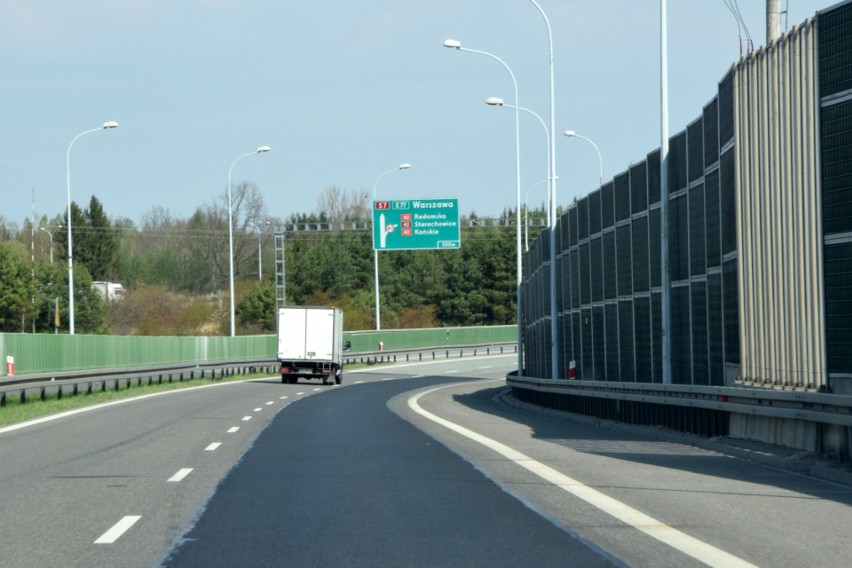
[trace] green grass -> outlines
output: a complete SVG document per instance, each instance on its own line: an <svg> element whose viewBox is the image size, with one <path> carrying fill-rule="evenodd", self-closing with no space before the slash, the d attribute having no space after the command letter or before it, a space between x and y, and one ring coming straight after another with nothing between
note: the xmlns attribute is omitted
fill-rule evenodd
<svg viewBox="0 0 852 568"><path fill-rule="evenodd" d="M215 379L209 378L197 378L169 383L147 385L147 382L137 387L135 379L128 388L124 380L120 381L120 390L116 391L110 381L105 392L96 389L91 395L86 394L84 387L76 396L71 394L70 387L66 385L61 400L56 392L47 394L43 402L34 390L28 391L26 403L21 403L18 391L7 392L6 405L0 408L0 426L7 426L53 414L112 401L160 392L250 379L271 377L269 373L256 373Z"/></svg>

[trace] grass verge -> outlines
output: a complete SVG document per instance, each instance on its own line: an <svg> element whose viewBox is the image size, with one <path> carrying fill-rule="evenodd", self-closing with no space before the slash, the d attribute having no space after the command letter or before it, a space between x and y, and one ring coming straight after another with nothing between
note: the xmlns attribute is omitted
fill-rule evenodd
<svg viewBox="0 0 852 568"><path fill-rule="evenodd" d="M70 388L64 392L60 400L57 392L47 393L43 402L33 389L29 392L25 403L21 403L17 392L7 394L5 406L0 407L0 426L7 426L53 414L116 400L160 392L258 378L267 378L271 376L267 373L257 374L237 375L221 378L195 378L191 380L177 381L169 383L147 385L147 383L137 386L133 382L129 388L123 381L118 392L111 387L104 391L96 390L91 394L86 394L84 390L75 396L70 393Z"/></svg>

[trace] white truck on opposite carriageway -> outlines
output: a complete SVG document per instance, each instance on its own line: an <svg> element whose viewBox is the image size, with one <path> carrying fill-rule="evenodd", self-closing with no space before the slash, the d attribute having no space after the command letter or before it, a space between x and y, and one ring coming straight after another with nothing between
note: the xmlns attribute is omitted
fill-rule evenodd
<svg viewBox="0 0 852 568"><path fill-rule="evenodd" d="M343 314L341 309L327 307L281 307L277 313L277 358L279 363L282 383L296 383L300 377L307 378L319 378L327 385L331 380L340 385L342 378L342 358Z"/></svg>

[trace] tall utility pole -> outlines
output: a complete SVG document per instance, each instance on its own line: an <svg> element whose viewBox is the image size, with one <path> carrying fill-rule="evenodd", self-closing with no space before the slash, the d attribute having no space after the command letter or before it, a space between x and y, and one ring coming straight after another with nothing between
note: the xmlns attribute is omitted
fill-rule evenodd
<svg viewBox="0 0 852 568"><path fill-rule="evenodd" d="M672 384L671 359L671 310L670 281L668 216L669 212L668 161L669 146L668 121L667 33L666 0L661 0L661 148L660 157L661 207L660 211L661 247L661 284L662 354L662 384Z"/></svg>
<svg viewBox="0 0 852 568"><path fill-rule="evenodd" d="M780 0L766 0L766 45L768 46L780 37Z"/></svg>

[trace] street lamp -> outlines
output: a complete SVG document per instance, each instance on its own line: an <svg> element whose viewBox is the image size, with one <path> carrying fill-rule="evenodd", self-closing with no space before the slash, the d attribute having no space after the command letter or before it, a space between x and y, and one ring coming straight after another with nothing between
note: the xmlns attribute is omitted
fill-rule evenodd
<svg viewBox="0 0 852 568"><path fill-rule="evenodd" d="M229 276L230 298L230 336L235 337L235 315L234 292L234 266L233 243L233 225L232 212L231 189L231 179L232 171L237 162L243 158L257 154L268 152L272 149L268 146L259 146L256 151L244 154L235 159L229 170L228 177L228 218L229 240Z"/></svg>
<svg viewBox="0 0 852 568"><path fill-rule="evenodd" d="M484 102L490 106L498 106L508 108L514 108L525 112L536 118L543 128L546 138L548 173L550 172L550 138L548 129L542 118L536 113L528 108L505 104L503 99L498 97L490 97ZM525 234L525 250L528 250L528 212L525 216L526 225ZM550 217L548 214L548 227L550 224ZM523 202L526 208L526 196ZM544 180L545 183L550 180ZM528 188L527 197L529 192Z"/></svg>
<svg viewBox="0 0 852 568"><path fill-rule="evenodd" d="M374 245L374 272L375 294L375 305L376 327L377 332L381 329L380 320L380 306L379 283L378 250ZM377 188L379 181L384 175L397 171L410 169L412 164L406 163L402 163L396 168L384 172L379 175L374 184L373 193L373 201L375 202L377 195Z"/></svg>
<svg viewBox="0 0 852 568"><path fill-rule="evenodd" d="M594 148L598 156L599 164L599 186L602 186L602 159L601 154L596 144L590 139L584 136L578 134L572 130L565 130L564 133L565 136L571 138L577 138L582 139L590 143Z"/></svg>
<svg viewBox="0 0 852 568"><path fill-rule="evenodd" d="M120 125L114 121L104 122L102 127L85 131L77 135L71 142L68 147L66 154L67 205L67 231L68 243L67 250L68 254L69 296L69 334L74 335L75 328L74 311L73 263L72 240L71 188L70 167L70 161L71 149L76 140L86 134L103 130L116 128Z"/></svg>
<svg viewBox="0 0 852 568"><path fill-rule="evenodd" d="M557 269L556 262L557 258L556 249L557 244L556 221L556 206L557 202L556 189L556 167L555 144L555 103L554 70L553 39L552 30L546 14L536 0L530 0L543 18L548 32L550 84L550 116L551 158L550 165L551 171L549 176L550 184L550 280L551 292L550 296L551 320L551 344L552 378L556 380L559 376L559 351L557 342L558 336L557 307Z"/></svg>
<svg viewBox="0 0 852 568"><path fill-rule="evenodd" d="M43 227L39 227L41 231L45 231L49 236L50 242L50 263L53 264L53 237L52 232Z"/></svg>
<svg viewBox="0 0 852 568"><path fill-rule="evenodd" d="M521 204L520 159L519 112L518 88L516 78L510 67L500 58L490 53L473 49L463 48L458 40L448 39L443 42L444 47L450 48L471 53L483 55L495 60L503 66L509 74L513 82L515 99L515 129L516 161L516 268L517 289L516 297L518 336L518 377L523 376L523 350L522 313L522 256L521 233Z"/></svg>

